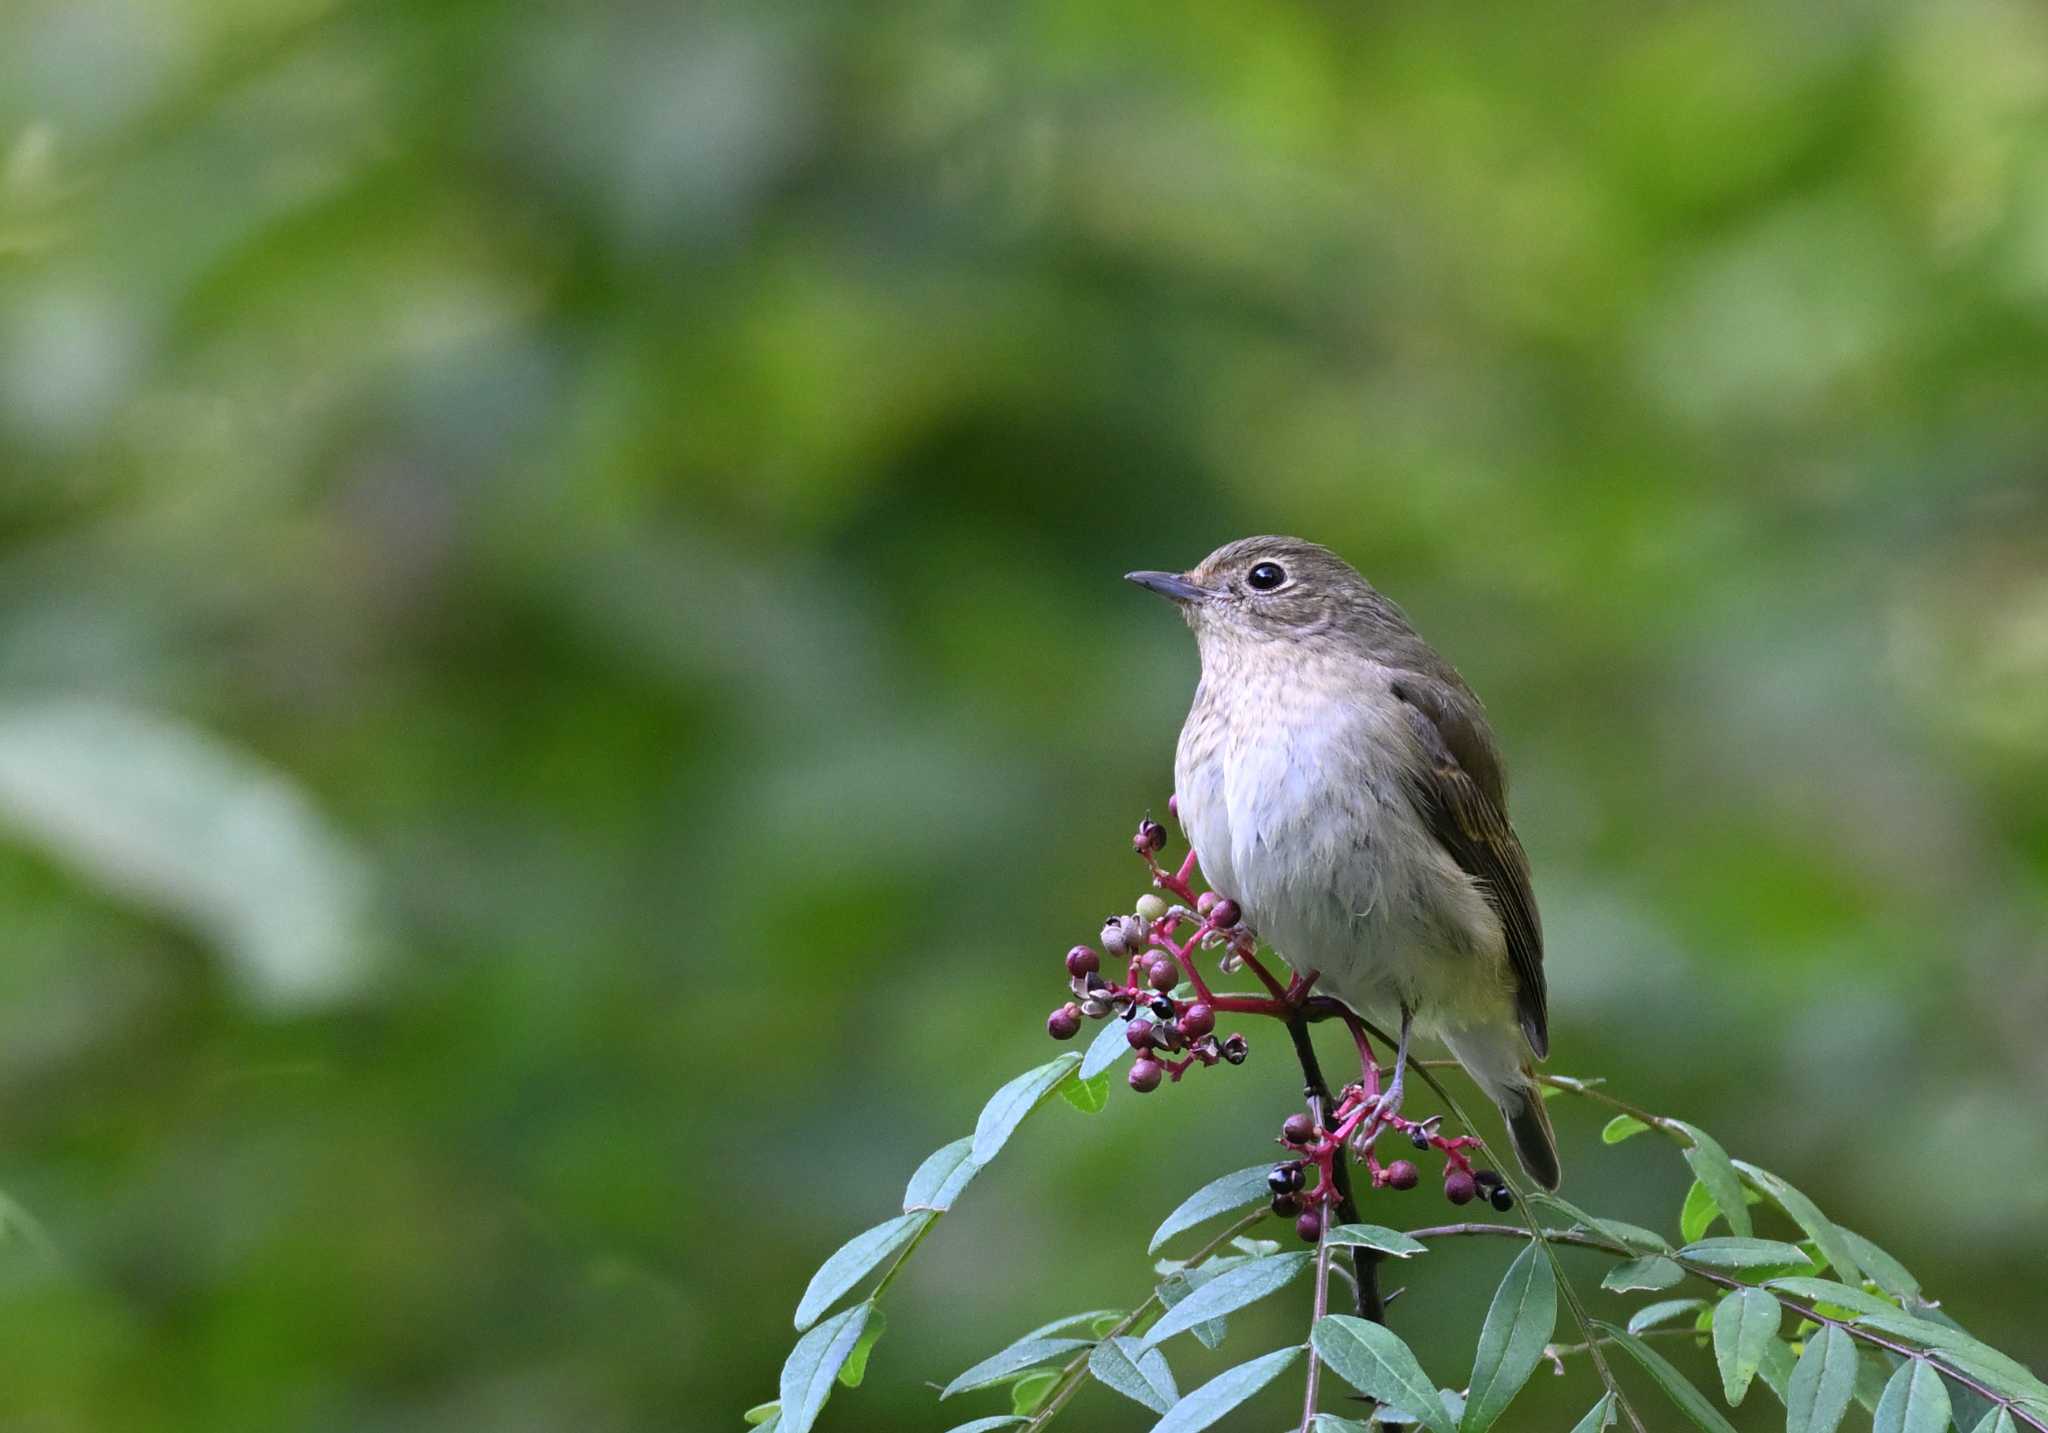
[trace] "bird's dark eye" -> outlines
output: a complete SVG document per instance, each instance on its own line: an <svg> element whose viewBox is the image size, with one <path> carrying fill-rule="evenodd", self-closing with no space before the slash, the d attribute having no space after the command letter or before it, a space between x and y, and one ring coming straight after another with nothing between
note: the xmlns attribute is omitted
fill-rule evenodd
<svg viewBox="0 0 2048 1433"><path fill-rule="evenodd" d="M1260 562L1252 567L1247 576L1249 586L1258 591L1272 591L1286 581L1286 574L1278 564L1271 562Z"/></svg>

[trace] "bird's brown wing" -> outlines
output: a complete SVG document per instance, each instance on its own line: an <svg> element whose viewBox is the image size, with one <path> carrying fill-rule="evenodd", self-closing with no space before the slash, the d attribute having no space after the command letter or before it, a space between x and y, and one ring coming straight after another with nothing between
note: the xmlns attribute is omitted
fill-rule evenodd
<svg viewBox="0 0 2048 1433"><path fill-rule="evenodd" d="M1541 926L1532 890L1528 859L1506 816L1504 782L1475 699L1462 689L1428 676L1403 674L1392 683L1392 693L1406 714L1426 756L1425 767L1410 781L1410 794L1432 833L1462 869L1475 878L1501 922L1516 983L1516 1008L1521 1027L1538 1057L1548 1053L1547 1006Z"/></svg>

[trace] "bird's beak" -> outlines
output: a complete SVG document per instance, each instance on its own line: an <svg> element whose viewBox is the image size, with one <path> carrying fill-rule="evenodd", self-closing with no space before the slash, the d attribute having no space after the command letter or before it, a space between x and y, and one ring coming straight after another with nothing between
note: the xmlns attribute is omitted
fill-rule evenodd
<svg viewBox="0 0 2048 1433"><path fill-rule="evenodd" d="M1126 573L1126 580L1177 602L1187 602L1205 599L1213 595L1210 591L1187 581L1182 575L1160 571L1141 571Z"/></svg>

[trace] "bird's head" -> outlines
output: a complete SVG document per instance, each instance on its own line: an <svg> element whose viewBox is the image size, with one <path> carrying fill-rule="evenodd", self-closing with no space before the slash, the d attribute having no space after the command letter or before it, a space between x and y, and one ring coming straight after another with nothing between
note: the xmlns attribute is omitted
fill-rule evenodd
<svg viewBox="0 0 2048 1433"><path fill-rule="evenodd" d="M1392 621L1400 622L1398 611L1346 561L1325 547L1295 537L1258 535L1221 546L1188 572L1135 571L1125 578L1177 603L1207 656L1273 642L1310 642L1369 636Z"/></svg>

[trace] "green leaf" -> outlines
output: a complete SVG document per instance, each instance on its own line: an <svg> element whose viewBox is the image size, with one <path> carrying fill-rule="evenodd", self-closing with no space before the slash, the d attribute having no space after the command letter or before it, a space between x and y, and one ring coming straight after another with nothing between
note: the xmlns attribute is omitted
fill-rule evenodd
<svg viewBox="0 0 2048 1433"><path fill-rule="evenodd" d="M1106 1318L1112 1324L1124 1316L1125 1311L1120 1310L1102 1309L1064 1316L1039 1327L1024 1336L1025 1340L1049 1337L1083 1325L1091 1325Z"/></svg>
<svg viewBox="0 0 2048 1433"><path fill-rule="evenodd" d="M1602 1287L1614 1292L1653 1291L1672 1287L1684 1279L1685 1271L1668 1257L1652 1255L1624 1261L1612 1267L1602 1279Z"/></svg>
<svg viewBox="0 0 2048 1433"><path fill-rule="evenodd" d="M1835 1325L1827 1325L1806 1340L1806 1348L1792 1374L1786 1397L1787 1433L1835 1433L1853 1396L1860 1356L1852 1337Z"/></svg>
<svg viewBox="0 0 2048 1433"><path fill-rule="evenodd" d="M1739 1237L1749 1237L1753 1231L1741 1180L1730 1158L1719 1143L1697 1127L1682 1121L1672 1121L1692 1142L1692 1147L1684 1152L1684 1158L1713 1199L1733 1234Z"/></svg>
<svg viewBox="0 0 2048 1433"><path fill-rule="evenodd" d="M1862 1236L1838 1225L1838 1229L1853 1251L1864 1272L1886 1292L1903 1300L1917 1299L1922 1292L1918 1280L1886 1251Z"/></svg>
<svg viewBox="0 0 2048 1433"><path fill-rule="evenodd" d="M1545 1252L1531 1239L1511 1263L1492 1300L1480 1334L1460 1433L1483 1433L1492 1426L1541 1361L1555 1325L1556 1290L1554 1273Z"/></svg>
<svg viewBox="0 0 2048 1433"><path fill-rule="evenodd" d="M1012 1427L1028 1422L1028 1418L1022 1415L1010 1414L979 1418L953 1428L947 1433L994 1433L994 1430Z"/></svg>
<svg viewBox="0 0 2048 1433"><path fill-rule="evenodd" d="M1745 1272L1761 1275L1761 1270L1776 1274L1811 1272L1813 1265L1806 1253L1795 1245L1772 1240L1736 1237L1703 1239L1686 1245L1677 1251L1677 1258L1721 1270Z"/></svg>
<svg viewBox="0 0 2048 1433"><path fill-rule="evenodd" d="M1789 1343L1774 1337L1766 1343L1764 1354L1759 1363L1758 1374L1782 1404L1786 1401L1796 1358Z"/></svg>
<svg viewBox="0 0 2048 1433"><path fill-rule="evenodd" d="M935 1151L924 1160L912 1177L906 1190L903 1206L906 1213L927 1210L943 1211L948 1209L981 1168L972 1158L973 1136L964 1136Z"/></svg>
<svg viewBox="0 0 2048 1433"><path fill-rule="evenodd" d="M1767 1287L1785 1292L1812 1303L1855 1314L1892 1314L1901 1312L1895 1305L1881 1296L1828 1279L1816 1277L1790 1276L1766 1280Z"/></svg>
<svg viewBox="0 0 2048 1433"><path fill-rule="evenodd" d="M1372 1433L1372 1427L1364 1422L1326 1413L1317 1413L1310 1426L1310 1433Z"/></svg>
<svg viewBox="0 0 2048 1433"><path fill-rule="evenodd" d="M1069 1051L1042 1065L1017 1076L1003 1086L989 1099L979 1116L973 1138L972 1157L977 1165L985 1165L998 1153L1031 1110L1076 1070L1082 1059L1081 1053Z"/></svg>
<svg viewBox="0 0 2048 1433"><path fill-rule="evenodd" d="M781 1405L778 1400L760 1404L748 1409L743 1415L744 1422L749 1426L756 1426L765 1422L779 1411Z"/></svg>
<svg viewBox="0 0 2048 1433"><path fill-rule="evenodd" d="M1374 1413L1375 1422L1369 1426L1377 1428L1414 1427L1420 1424L1421 1420L1403 1410L1388 1404L1381 1404ZM1443 1388L1438 1390L1439 1397L1453 1423L1459 1422L1463 1417L1466 1405L1464 1396L1458 1390Z"/></svg>
<svg viewBox="0 0 2048 1433"><path fill-rule="evenodd" d="M1376 1225L1356 1223L1334 1226L1322 1235L1325 1242L1334 1246L1364 1246L1398 1257L1407 1257L1427 1251L1427 1246L1404 1233Z"/></svg>
<svg viewBox="0 0 2048 1433"><path fill-rule="evenodd" d="M1611 1145L1620 1143L1638 1133L1648 1130L1650 1126L1633 1115L1621 1114L1611 1119L1602 1129L1601 1136L1603 1143Z"/></svg>
<svg viewBox="0 0 2048 1433"><path fill-rule="evenodd" d="M1263 1164L1220 1177L1198 1189L1169 1215L1152 1237L1147 1253L1155 1253L1170 1237L1221 1213L1270 1198L1267 1178L1272 1166Z"/></svg>
<svg viewBox="0 0 2048 1433"><path fill-rule="evenodd" d="M1328 1367L1360 1392L1415 1415L1436 1433L1457 1433L1457 1426L1445 1408L1435 1384L1425 1375L1410 1348L1388 1328L1347 1315L1331 1315L1318 1320L1312 1328L1311 1345Z"/></svg>
<svg viewBox="0 0 2048 1433"><path fill-rule="evenodd" d="M1610 1392L1603 1395L1573 1429L1571 1433L1597 1433L1616 1422L1615 1394Z"/></svg>
<svg viewBox="0 0 2048 1433"><path fill-rule="evenodd" d="M1270 1295L1292 1281L1308 1267L1314 1256L1306 1251L1248 1260L1203 1284L1165 1313L1142 1338L1143 1347L1152 1347L1175 1334L1191 1329L1197 1324L1219 1318Z"/></svg>
<svg viewBox="0 0 2048 1433"><path fill-rule="evenodd" d="M1598 1234L1616 1244L1642 1252L1662 1252L1670 1250L1669 1242L1653 1231L1621 1221L1597 1217L1555 1194L1540 1190L1531 1190L1528 1196L1530 1203L1561 1213L1579 1227Z"/></svg>
<svg viewBox="0 0 2048 1433"><path fill-rule="evenodd" d="M1124 1336L1098 1344L1090 1356L1089 1369L1092 1376L1112 1389L1155 1412L1165 1414L1180 1397L1170 1369L1162 1353L1156 1349L1145 1349L1138 1338Z"/></svg>
<svg viewBox="0 0 2048 1433"><path fill-rule="evenodd" d="M1782 1321L1782 1310L1776 1298L1764 1289L1749 1288L1732 1291L1717 1306L1713 1315L1712 1344L1723 1384L1725 1401L1732 1407L1741 1405L1765 1355L1766 1346L1775 1340Z"/></svg>
<svg viewBox="0 0 2048 1433"><path fill-rule="evenodd" d="M850 1388L861 1386L871 1351L886 1330L886 1322L881 1308L876 1304L860 1337L839 1372L838 1379L841 1384Z"/></svg>
<svg viewBox="0 0 2048 1433"><path fill-rule="evenodd" d="M1909 1360L1898 1368L1886 1385L1874 1415L1873 1433L1942 1433L1950 1427L1952 1409L1949 1394L1938 1372L1921 1360Z"/></svg>
<svg viewBox="0 0 2048 1433"><path fill-rule="evenodd" d="M1151 1433L1198 1433L1253 1396L1290 1366L1301 1354L1300 1346L1289 1346L1225 1371L1177 1401L1161 1420L1153 1426Z"/></svg>
<svg viewBox="0 0 2048 1433"><path fill-rule="evenodd" d="M997 1383L1043 1364L1066 1358L1078 1350L1089 1347L1093 1341L1084 1339L1027 1337L1017 1341L966 1370L949 1383L940 1394L942 1399L967 1391Z"/></svg>
<svg viewBox="0 0 2048 1433"><path fill-rule="evenodd" d="M1718 1206L1704 1184L1695 1179L1691 1184L1681 1212L1680 1223L1682 1239L1686 1242L1694 1242L1705 1236L1706 1232L1720 1212Z"/></svg>
<svg viewBox="0 0 2048 1433"><path fill-rule="evenodd" d="M1778 1175L1747 1162L1734 1161L1736 1169L1754 1188L1777 1204L1811 1238L1838 1278L1851 1285L1861 1283L1863 1273L1851 1244L1844 1234L1807 1196Z"/></svg>
<svg viewBox="0 0 2048 1433"><path fill-rule="evenodd" d="M808 1433L831 1393L837 1375L859 1341L874 1305L865 1301L815 1325L799 1339L786 1360L779 1379L781 1410L778 1427L785 1433Z"/></svg>
<svg viewBox="0 0 2048 1433"><path fill-rule="evenodd" d="M1651 1303L1639 1309L1630 1318L1627 1325L1628 1332L1639 1334L1645 1330L1662 1324L1682 1314L1702 1309L1706 1301L1702 1298L1678 1298Z"/></svg>
<svg viewBox="0 0 2048 1433"><path fill-rule="evenodd" d="M2016 1425L2008 1409L1994 1406L1976 1426L1972 1433L2017 1433Z"/></svg>
<svg viewBox="0 0 2048 1433"><path fill-rule="evenodd" d="M1592 1326L1608 1336L1635 1359L1663 1389L1672 1402L1706 1433L1736 1433L1731 1424L1678 1370L1640 1338L1614 1325L1595 1319Z"/></svg>
<svg viewBox="0 0 2048 1433"><path fill-rule="evenodd" d="M1035 1413L1058 1382L1061 1375L1055 1371L1034 1374L1016 1381L1011 1388L1013 1412L1022 1415Z"/></svg>
<svg viewBox="0 0 2048 1433"><path fill-rule="evenodd" d="M1109 1075L1105 1072L1092 1078L1079 1078L1062 1083L1058 1088L1061 1095L1069 1104L1085 1113L1097 1113L1106 1107L1109 1090Z"/></svg>
<svg viewBox="0 0 2048 1433"><path fill-rule="evenodd" d="M2048 1388L2024 1365L1957 1328L1897 1311L1857 1315L1855 1324L1900 1336L1932 1349L1942 1358L1962 1368L1966 1360L1968 1373L1985 1381L2003 1397L2048 1401Z"/></svg>
<svg viewBox="0 0 2048 1433"><path fill-rule="evenodd" d="M843 1295L890 1256L910 1242L935 1215L927 1210L897 1216L855 1236L829 1257L814 1274L801 1299L793 1321L798 1332L808 1328Z"/></svg>
<svg viewBox="0 0 2048 1433"><path fill-rule="evenodd" d="M1193 1293L1196 1288L1222 1272L1205 1273L1213 1264L1224 1263L1234 1265L1242 1260L1213 1260L1202 1269L1177 1271L1164 1279L1156 1291L1164 1307L1169 1310L1176 1307ZM1212 1350L1220 1346L1227 1329L1226 1320L1214 1319L1196 1324L1191 1331L1199 1341Z"/></svg>
<svg viewBox="0 0 2048 1433"><path fill-rule="evenodd" d="M1128 1017L1114 1016L1105 1021L1103 1027L1090 1043L1079 1070L1079 1079L1086 1081L1103 1074L1116 1064L1118 1060L1132 1052L1128 1037Z"/></svg>

